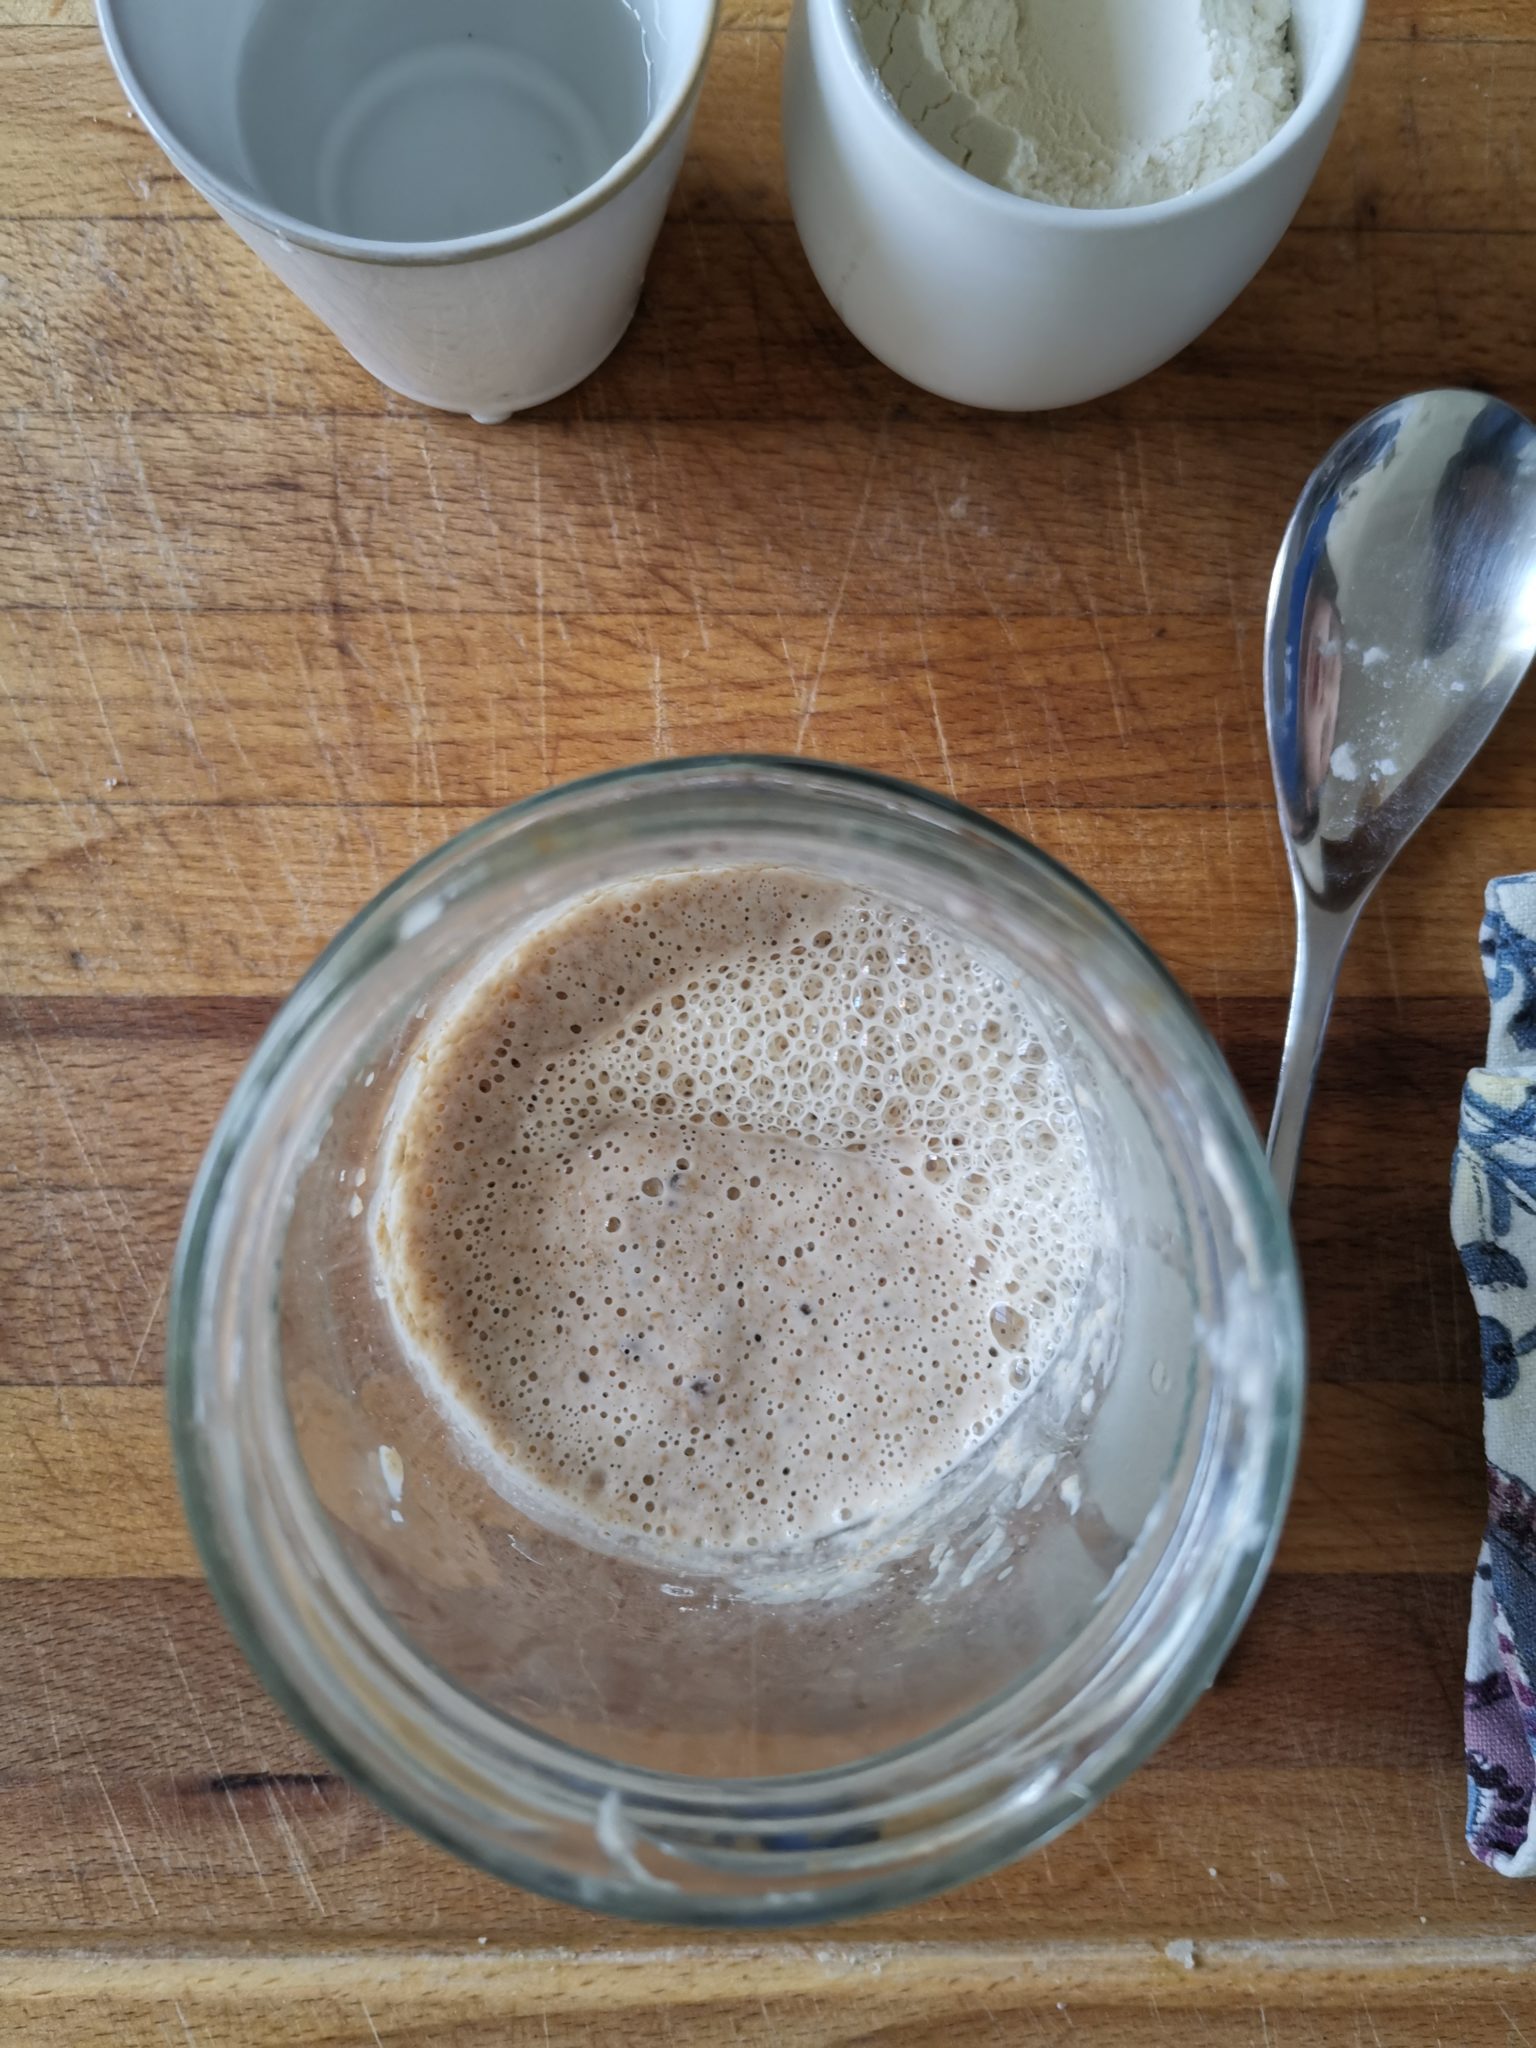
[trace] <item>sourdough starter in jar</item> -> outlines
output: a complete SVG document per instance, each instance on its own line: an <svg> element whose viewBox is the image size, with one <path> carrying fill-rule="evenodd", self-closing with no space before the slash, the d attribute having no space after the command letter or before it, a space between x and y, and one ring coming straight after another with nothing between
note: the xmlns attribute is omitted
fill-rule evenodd
<svg viewBox="0 0 1536 2048"><path fill-rule="evenodd" d="M916 1507L1020 1406L1068 1340L1107 1232L1077 1107L1021 987L989 956L884 899L785 867L741 866L662 875L583 899L528 935L460 991L427 1032L391 1110L371 1232L379 1284L421 1380L507 1497L610 1550L617 1542L686 1553L785 1552Z"/></svg>

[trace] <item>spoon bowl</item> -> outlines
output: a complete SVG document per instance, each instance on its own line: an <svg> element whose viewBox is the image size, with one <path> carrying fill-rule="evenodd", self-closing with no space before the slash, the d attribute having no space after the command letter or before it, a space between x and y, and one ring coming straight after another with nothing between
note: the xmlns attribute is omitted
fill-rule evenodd
<svg viewBox="0 0 1536 2048"><path fill-rule="evenodd" d="M1445 389L1406 398L1366 418L1337 443L1304 490L1279 555L1270 595L1266 647L1266 695L1270 748L1299 917L1297 972L1269 1147L1272 1170L1287 1201L1293 1190L1313 1080L1342 959L1365 901L1398 852L1478 753L1536 656L1536 428L1502 401L1479 393Z"/></svg>

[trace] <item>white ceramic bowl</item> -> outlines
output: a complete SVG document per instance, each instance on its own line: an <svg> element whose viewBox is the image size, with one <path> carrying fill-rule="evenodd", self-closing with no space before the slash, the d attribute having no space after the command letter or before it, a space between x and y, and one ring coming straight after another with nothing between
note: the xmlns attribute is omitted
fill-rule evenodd
<svg viewBox="0 0 1536 2048"><path fill-rule="evenodd" d="M1227 307L1267 260L1301 203L1332 136L1346 93L1362 25L1365 0L1294 0L1293 30L1301 84L1296 112L1271 141L1239 169L1190 195L1144 207L1091 210L1046 205L994 188L949 161L902 117L869 59L847 0L797 0L786 57L783 121L791 203L808 259L833 306L859 340L898 374L944 398L1004 410L1048 409L1087 401L1141 377L1183 349Z"/></svg>
<svg viewBox="0 0 1536 2048"><path fill-rule="evenodd" d="M391 241L349 231L286 204L289 180L259 157L252 140L252 39L273 17L273 0L96 0L105 44L129 99L168 157L246 243L334 332L353 356L381 382L415 401L492 422L553 397L590 375L625 333L682 159L721 0L623 0L649 25L650 113L634 143L569 198L528 211L510 150L507 176L490 171L497 225L451 238ZM332 124L316 148L333 161L370 106L375 120L431 129L429 158L451 175L460 123L478 95L509 83L503 121L538 120L540 104L517 96L516 67L486 38L483 57L466 57L462 37L450 49L444 20L396 0L379 0L366 57L389 52L388 33L402 22L421 43L412 68L342 78L321 112ZM262 74L262 128L274 128L316 94L300 50ZM588 73L600 77L613 52L588 38L578 57ZM441 49L418 33L423 20L445 38ZM398 98L380 102L379 85L395 86ZM455 67L446 85L442 58L451 56ZM547 151L564 138L544 136Z"/></svg>

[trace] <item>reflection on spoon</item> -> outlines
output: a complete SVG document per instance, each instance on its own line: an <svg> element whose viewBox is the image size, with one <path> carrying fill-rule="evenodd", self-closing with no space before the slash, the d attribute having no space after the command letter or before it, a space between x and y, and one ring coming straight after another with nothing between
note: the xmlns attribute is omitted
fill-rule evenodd
<svg viewBox="0 0 1536 2048"><path fill-rule="evenodd" d="M1364 903L1392 860L1482 746L1536 654L1536 433L1520 414L1485 394L1440 390L1404 400L1366 419L1335 446L1304 491L1280 554L1271 591L1266 652L1267 717L1277 793L1293 876L1299 923L1297 972L1270 1142L1271 1164L1283 1196L1291 1196L1319 1052L1342 959Z"/></svg>

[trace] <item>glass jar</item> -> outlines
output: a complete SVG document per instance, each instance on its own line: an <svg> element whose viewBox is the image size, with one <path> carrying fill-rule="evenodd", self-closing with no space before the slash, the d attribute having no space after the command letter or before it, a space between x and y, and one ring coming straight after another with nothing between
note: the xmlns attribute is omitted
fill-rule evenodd
<svg viewBox="0 0 1536 2048"><path fill-rule="evenodd" d="M797 761L726 758L644 767L553 791L488 819L425 859L366 908L321 957L276 1018L234 1093L195 1186L180 1248L170 1325L169 1391L181 1486L213 1589L259 1675L311 1739L382 1804L437 1842L516 1883L604 1911L693 1926L804 1923L888 1907L970 1878L1047 1841L1092 1806L1167 1736L1209 1682L1253 1601L1275 1546L1298 1447L1305 1344L1290 1233L1236 1086L1192 1009L1152 954L1085 886L1019 838L941 798L870 775ZM724 1576L669 1572L527 1519L489 1483L402 1357L371 1269L364 1215L395 1081L445 1000L519 933L596 889L661 873L744 863L782 864L865 887L960 935L1021 981L1072 1081L1109 1220L1110 1263L1092 1309L1093 1378L1046 1482L1011 1456L1020 1408L962 1468L938 1528L802 1598L749 1597Z"/></svg>

